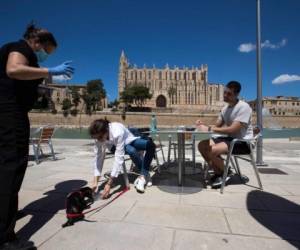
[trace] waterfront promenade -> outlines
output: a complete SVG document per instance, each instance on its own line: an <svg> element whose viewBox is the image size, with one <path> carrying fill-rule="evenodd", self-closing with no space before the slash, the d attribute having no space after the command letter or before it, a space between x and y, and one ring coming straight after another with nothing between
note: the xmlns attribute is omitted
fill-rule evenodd
<svg viewBox="0 0 300 250"><path fill-rule="evenodd" d="M138 194L131 183L131 189L105 208L88 216L86 221L81 221L70 227L62 229L61 225L66 221L64 207L64 201L67 193L73 189L87 184L92 178L93 150L93 140L76 140L54 139L54 147L58 160L54 161L46 157L38 166L31 160L20 194L20 206L27 215L18 221L16 228L20 237L32 240L39 249L78 249L129 250L150 249L154 250L231 249L300 249L300 141L290 141L286 139L265 139L264 144L264 159L271 171L260 175L264 188L263 192L255 188L257 184L253 171L247 162L241 162L241 172L249 178L247 185L241 184L238 178L234 177L232 183L225 188L225 192L222 196L218 190L213 190L205 186L201 172L194 174L188 171L184 186L178 188L176 180L176 168L162 169L162 174L153 173L153 186L147 189L145 194ZM113 156L108 154L103 171L109 170L112 164ZM93 208L108 201L97 200ZM202 162L201 156L197 153L197 161ZM186 157L190 158L188 150Z"/></svg>

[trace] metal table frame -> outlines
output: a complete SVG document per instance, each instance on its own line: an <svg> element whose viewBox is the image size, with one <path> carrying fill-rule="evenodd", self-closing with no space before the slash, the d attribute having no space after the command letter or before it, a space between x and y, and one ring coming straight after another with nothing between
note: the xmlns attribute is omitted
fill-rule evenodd
<svg viewBox="0 0 300 250"><path fill-rule="evenodd" d="M150 132L153 134L175 134L177 135L178 151L178 185L181 186L182 186L184 171L185 173L185 134L193 134L195 135L200 134L205 135L209 135L207 139L211 138L212 132L195 131L175 130L165 130L159 131L159 130L155 132Z"/></svg>

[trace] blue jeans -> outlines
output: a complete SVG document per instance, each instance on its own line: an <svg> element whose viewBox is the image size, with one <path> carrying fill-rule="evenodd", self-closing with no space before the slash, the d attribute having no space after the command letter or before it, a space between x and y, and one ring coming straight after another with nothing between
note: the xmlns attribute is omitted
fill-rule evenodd
<svg viewBox="0 0 300 250"><path fill-rule="evenodd" d="M147 176L149 172L151 162L154 157L155 153L155 145L152 140L142 139L143 138L138 138L129 144L125 146L125 153L127 153L138 168L140 171L142 175ZM145 151L145 153L144 157L138 152L141 151Z"/></svg>

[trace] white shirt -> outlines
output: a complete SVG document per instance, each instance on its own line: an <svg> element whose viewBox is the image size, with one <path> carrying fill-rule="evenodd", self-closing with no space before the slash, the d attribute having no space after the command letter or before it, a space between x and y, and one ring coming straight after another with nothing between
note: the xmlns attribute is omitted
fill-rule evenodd
<svg viewBox="0 0 300 250"><path fill-rule="evenodd" d="M95 148L94 150L96 154L94 164L94 176L100 176L103 166L105 155L106 148L111 148L113 144L116 146L115 157L111 173L111 177L117 177L122 170L122 165L124 162L125 149L125 145L127 145L138 138L133 135L123 124L117 122L109 123L109 139L104 142L101 142L97 140L95 142Z"/></svg>
<svg viewBox="0 0 300 250"><path fill-rule="evenodd" d="M243 126L242 127L239 132L238 132L234 134L230 134L230 136L234 138L245 139L252 139L253 137L253 128L251 123L252 117L252 110L250 106L246 102L239 100L235 105L231 107L228 105L223 108L219 116L218 120L222 121L224 125L229 126L235 121L237 121L241 122Z"/></svg>

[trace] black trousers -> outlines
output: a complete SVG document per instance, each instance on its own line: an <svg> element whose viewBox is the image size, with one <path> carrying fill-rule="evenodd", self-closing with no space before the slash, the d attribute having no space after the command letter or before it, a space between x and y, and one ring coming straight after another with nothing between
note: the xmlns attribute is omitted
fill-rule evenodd
<svg viewBox="0 0 300 250"><path fill-rule="evenodd" d="M6 105L0 104L0 244L8 240L14 233L14 229L16 221L16 216L18 209L18 193L21 187L27 166L28 160L30 127L27 112L21 110L12 105Z"/></svg>

